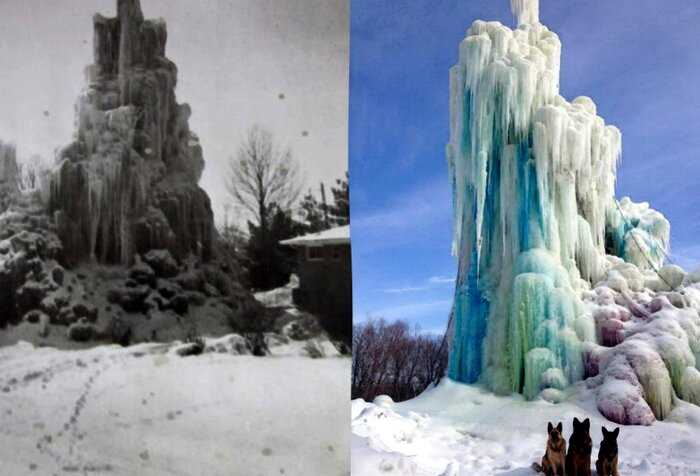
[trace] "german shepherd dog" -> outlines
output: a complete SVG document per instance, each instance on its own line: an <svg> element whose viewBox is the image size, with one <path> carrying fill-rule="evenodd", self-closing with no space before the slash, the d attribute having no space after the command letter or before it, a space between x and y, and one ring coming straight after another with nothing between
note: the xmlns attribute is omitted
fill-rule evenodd
<svg viewBox="0 0 700 476"><path fill-rule="evenodd" d="M618 453L617 438L619 434L619 427L613 431L609 431L603 426L602 428L603 438L596 463L596 469L598 473L598 476L619 476L617 468L618 462Z"/></svg>
<svg viewBox="0 0 700 476"><path fill-rule="evenodd" d="M590 429L590 421L587 417L582 423L575 417L573 420L573 432L569 440L568 451L566 457L566 472L567 476L591 476L591 464L592 442L589 431Z"/></svg>
<svg viewBox="0 0 700 476"><path fill-rule="evenodd" d="M561 421L555 428L550 421L548 424L548 438L546 450L540 465L534 462L531 468L537 472L543 472L547 476L565 476L566 441L562 435L563 427Z"/></svg>

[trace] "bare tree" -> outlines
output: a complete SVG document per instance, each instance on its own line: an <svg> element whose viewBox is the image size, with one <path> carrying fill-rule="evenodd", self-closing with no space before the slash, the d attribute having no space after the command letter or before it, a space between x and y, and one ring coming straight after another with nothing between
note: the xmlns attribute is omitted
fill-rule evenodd
<svg viewBox="0 0 700 476"><path fill-rule="evenodd" d="M268 229L269 222L276 209L288 211L300 196L302 184L298 163L294 160L290 148L281 148L275 143L272 133L259 125L254 125L248 131L235 156L230 159L227 181L227 189L233 199L251 214L253 224L264 230Z"/></svg>
<svg viewBox="0 0 700 476"><path fill-rule="evenodd" d="M396 401L401 401L413 398L418 395L444 375L447 363L447 349L441 336L420 333L418 328L411 329L407 323L401 320L390 323L381 319L369 321L354 327L353 336L353 353L351 390L352 398L362 398L369 401L382 394L386 394Z"/></svg>

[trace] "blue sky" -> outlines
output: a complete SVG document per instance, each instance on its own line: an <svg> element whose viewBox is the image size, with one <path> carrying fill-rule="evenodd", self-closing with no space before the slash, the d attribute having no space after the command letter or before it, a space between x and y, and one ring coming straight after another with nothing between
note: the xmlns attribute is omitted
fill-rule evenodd
<svg viewBox="0 0 700 476"><path fill-rule="evenodd" d="M508 0L353 0L351 11L350 86L350 156L353 257L354 317L358 322L370 316L405 319L427 331L441 332L447 322L456 267L451 254L451 208L444 151L448 136L448 70L456 61L458 44L474 19L495 20L513 26ZM561 90L568 100L584 94L593 98L606 122L618 126L623 132L623 158L618 174L617 195L651 203L672 222L672 258L686 268L700 267L700 54L697 47L700 42L700 3L686 0L541 0L541 21L560 35L563 44Z"/></svg>

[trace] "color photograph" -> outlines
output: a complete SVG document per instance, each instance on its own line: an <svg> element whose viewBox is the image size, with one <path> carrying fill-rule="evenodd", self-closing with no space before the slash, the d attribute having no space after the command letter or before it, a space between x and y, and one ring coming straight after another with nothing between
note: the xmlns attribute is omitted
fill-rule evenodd
<svg viewBox="0 0 700 476"><path fill-rule="evenodd" d="M350 168L353 190L354 350L352 376L352 475L362 476L394 474L430 476L487 475L692 475L700 469L700 282L698 245L697 138L699 95L695 82L700 60L690 46L698 40L699 6L679 1L556 1L548 0L404 2L354 0L351 11L350 112Z"/></svg>

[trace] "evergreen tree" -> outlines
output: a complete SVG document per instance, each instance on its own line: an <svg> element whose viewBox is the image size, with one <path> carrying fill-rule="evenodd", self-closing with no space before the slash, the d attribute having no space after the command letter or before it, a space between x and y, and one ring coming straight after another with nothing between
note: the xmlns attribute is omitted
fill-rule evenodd
<svg viewBox="0 0 700 476"><path fill-rule="evenodd" d="M329 213L334 226L339 226L348 225L350 222L350 198L348 172L346 172L344 179L336 179L336 185L330 188L333 196L333 204L329 208Z"/></svg>
<svg viewBox="0 0 700 476"><path fill-rule="evenodd" d="M311 190L306 194L303 198L300 204L300 214L304 221L305 228L306 233L315 233L328 228L328 224L326 218L326 213L324 209L323 204L316 199Z"/></svg>
<svg viewBox="0 0 700 476"><path fill-rule="evenodd" d="M249 222L250 235L246 249L249 260L248 277L252 288L262 290L271 289L285 285L289 280L290 276L296 269L296 251L292 248L278 243L283 240L304 234L304 225L294 220L290 212L282 210L279 206L273 206L267 230L263 230L261 227Z"/></svg>

